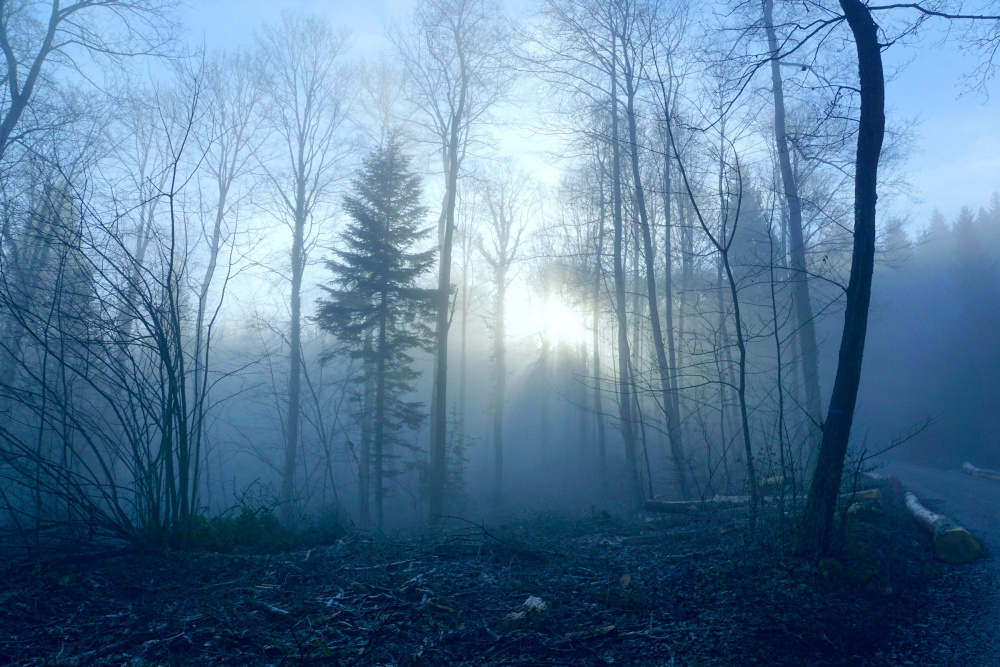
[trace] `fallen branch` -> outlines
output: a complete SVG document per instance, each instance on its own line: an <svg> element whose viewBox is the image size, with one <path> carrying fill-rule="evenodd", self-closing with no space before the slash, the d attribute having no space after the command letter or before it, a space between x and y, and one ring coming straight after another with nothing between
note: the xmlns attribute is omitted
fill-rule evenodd
<svg viewBox="0 0 1000 667"><path fill-rule="evenodd" d="M672 536L668 535L644 535L642 536L633 536L621 538L621 544L624 546L638 546L656 544L662 543L670 540Z"/></svg>
<svg viewBox="0 0 1000 667"><path fill-rule="evenodd" d="M907 492L905 496L906 507L921 524L932 534L935 552L938 557L949 563L964 563L975 559L982 555L982 550L978 541L964 528L958 525L946 516L934 513L924 507L913 493Z"/></svg>
<svg viewBox="0 0 1000 667"><path fill-rule="evenodd" d="M962 467L964 472L970 475L996 480L1000 480L1000 472L987 469L979 468L968 462L965 462Z"/></svg>
<svg viewBox="0 0 1000 667"><path fill-rule="evenodd" d="M570 632L565 635L567 639L574 640L584 640L602 638L616 635L618 632L615 625L607 625L602 627L582 631Z"/></svg>
<svg viewBox="0 0 1000 667"><path fill-rule="evenodd" d="M246 600L248 605L253 608L266 613L275 618L285 618L291 613L288 611L262 601L250 598Z"/></svg>

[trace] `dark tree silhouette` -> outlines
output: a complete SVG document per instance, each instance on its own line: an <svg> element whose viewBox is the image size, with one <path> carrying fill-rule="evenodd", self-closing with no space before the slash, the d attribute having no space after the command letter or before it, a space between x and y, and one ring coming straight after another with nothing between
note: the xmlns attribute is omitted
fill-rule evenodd
<svg viewBox="0 0 1000 667"><path fill-rule="evenodd" d="M857 400L868 321L875 253L876 227L877 175L885 128L885 88L878 28L867 6L859 0L839 0L855 39L859 64L860 94L860 117L857 144L854 203L854 240L851 270L846 295L845 318L837 370L815 471L804 511L799 547L805 554L824 554L831 548L834 514Z"/></svg>
<svg viewBox="0 0 1000 667"><path fill-rule="evenodd" d="M406 400L421 374L413 368L412 350L432 348L433 340L429 323L433 315L435 290L418 287L418 280L431 270L436 250L414 251L413 247L430 236L432 228L420 226L428 211L419 203L422 194L420 178L410 170L410 158L403 153L398 140L393 139L370 156L353 182L352 192L344 197L344 207L351 219L342 236L343 246L326 265L333 275L331 283L324 287L328 297L321 299L316 321L348 346L350 356L362 362L359 384L371 382L374 387L372 464L377 526L382 527L385 480L391 473L389 447L405 444L400 435L404 430L417 428L425 418L422 402ZM369 465L369 461L362 457L361 466Z"/></svg>

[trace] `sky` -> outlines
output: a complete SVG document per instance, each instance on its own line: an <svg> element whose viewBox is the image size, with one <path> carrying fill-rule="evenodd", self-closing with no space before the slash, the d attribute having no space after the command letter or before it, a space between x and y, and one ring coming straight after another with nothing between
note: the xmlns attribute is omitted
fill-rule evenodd
<svg viewBox="0 0 1000 667"><path fill-rule="evenodd" d="M940 209L950 221L954 219L963 205L977 207L986 205L992 193L1000 189L1000 90L997 80L988 82L984 90L970 90L968 76L978 64L975 56L957 45L940 44L939 35L930 35L919 43L890 48L885 55L886 64L891 67L906 65L887 85L887 104L890 117L916 119L911 153L904 166L916 200L899 207L908 215L911 228L921 229L925 226L934 207Z"/></svg>
<svg viewBox="0 0 1000 667"><path fill-rule="evenodd" d="M898 71L887 87L887 103L890 120L917 120L911 143L911 152L902 168L911 186L911 198L893 201L894 212L904 218L913 233L924 227L934 207L940 209L949 220L954 219L962 205L985 206L992 192L1000 189L1000 125L997 121L1000 88L995 80L982 91L970 91L965 76L975 68L976 58L956 44L943 44L935 26L918 42L894 46L885 53L886 71ZM233 47L251 42L253 33L262 23L277 21L285 9L328 17L334 25L347 27L353 35L354 54L363 57L388 47L384 27L388 23L406 21L412 12L415 0L292 0L281 2L254 0L193 0L182 13L188 36L193 45L203 43L211 49ZM513 0L506 3L519 13L532 4L527 0Z"/></svg>

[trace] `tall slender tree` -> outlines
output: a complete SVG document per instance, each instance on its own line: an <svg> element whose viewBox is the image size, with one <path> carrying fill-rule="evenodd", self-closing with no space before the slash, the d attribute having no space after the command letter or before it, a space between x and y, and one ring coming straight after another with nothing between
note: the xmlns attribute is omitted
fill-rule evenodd
<svg viewBox="0 0 1000 667"><path fill-rule="evenodd" d="M526 207L530 204L530 185L527 177L507 167L500 171L499 175L487 182L483 188L483 198L487 212L484 235L480 244L480 251L491 271L493 287L493 330L494 392L492 405L494 453L494 502L499 506L503 500L503 466L504 462L503 441L504 410L506 402L506 336L505 329L507 289L510 283L514 263L518 260L523 235L527 225Z"/></svg>
<svg viewBox="0 0 1000 667"><path fill-rule="evenodd" d="M406 64L412 93L411 99L418 110L417 123L427 130L439 147L445 179L444 194L438 228L439 259L435 361L431 402L429 512L434 517L445 512L447 477L447 397L452 261L459 179L465 154L477 126L486 120L489 112L507 91L514 70L506 65L511 36L509 28L496 0L422 0L415 11L416 32L397 39L397 47Z"/></svg>
<svg viewBox="0 0 1000 667"><path fill-rule="evenodd" d="M304 273L311 244L315 241L318 223L325 206L331 202L344 151L335 140L345 118L348 100L341 76L340 64L346 45L346 37L321 20L286 15L279 26L267 26L260 40L260 48L273 83L268 115L274 132L280 143L277 152L281 156L266 165L277 196L278 215L291 230L290 271L289 373L284 455L280 496L282 519L291 524L295 519L296 472L300 435L302 366L302 318L301 297Z"/></svg>
<svg viewBox="0 0 1000 667"><path fill-rule="evenodd" d="M793 289L792 295L795 312L806 400L805 408L811 425L810 431L814 434L818 433L822 417L821 412L817 341L807 273L805 239L803 229L802 205L799 193L799 187L793 167L789 148L784 89L781 71L781 55L774 21L773 0L762 0L763 21L768 43L774 118L774 138L776 147L784 201L788 214L787 218ZM807 474L814 467L817 448L816 438L811 436L807 453Z"/></svg>
<svg viewBox="0 0 1000 667"><path fill-rule="evenodd" d="M840 4L855 40L858 59L860 90L860 112L855 165L854 210L854 241L850 276L846 294L845 317L836 375L816 465L803 514L799 548L805 554L814 555L828 553L832 543L834 514L857 400L868 321L875 253L878 169L885 130L885 85L878 28L869 8L860 0L840 0Z"/></svg>

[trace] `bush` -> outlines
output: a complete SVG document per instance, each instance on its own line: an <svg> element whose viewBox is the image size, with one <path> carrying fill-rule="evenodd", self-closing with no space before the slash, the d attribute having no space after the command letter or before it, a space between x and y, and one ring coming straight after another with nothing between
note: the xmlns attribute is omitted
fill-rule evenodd
<svg viewBox="0 0 1000 667"><path fill-rule="evenodd" d="M294 531L282 525L274 514L278 503L275 495L270 488L251 485L238 497L235 505L218 516L208 518L201 516L196 518L189 534L185 548L208 551L229 552L236 550L247 551L273 551L291 548L315 546L332 543L348 534L350 528L336 506L326 506L314 517L304 519L305 525L303 529Z"/></svg>
<svg viewBox="0 0 1000 667"><path fill-rule="evenodd" d="M348 524L336 506L325 506L315 518L310 519L306 528L297 536L297 542L304 546L313 546L333 543L347 535L350 531Z"/></svg>
<svg viewBox="0 0 1000 667"><path fill-rule="evenodd" d="M208 519L200 516L191 532L189 544L192 549L227 552L238 550L270 551L288 547L294 542L294 534L281 525L272 511L241 507L235 515L227 513Z"/></svg>

